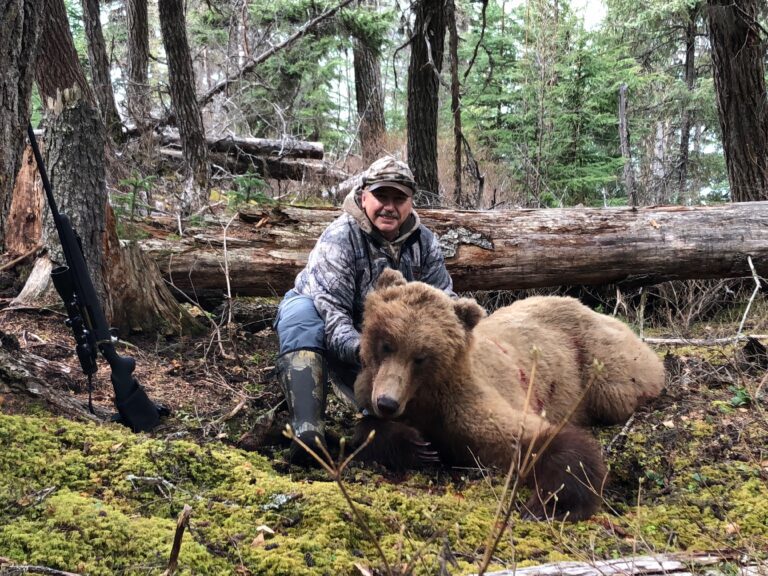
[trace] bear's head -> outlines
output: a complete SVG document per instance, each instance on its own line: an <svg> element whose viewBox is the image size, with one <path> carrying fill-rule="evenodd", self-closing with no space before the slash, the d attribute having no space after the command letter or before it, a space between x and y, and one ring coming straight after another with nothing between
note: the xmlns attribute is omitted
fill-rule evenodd
<svg viewBox="0 0 768 576"><path fill-rule="evenodd" d="M371 408L379 418L396 418L403 415L409 402L417 395L426 400L430 394L439 394L441 385L454 377L461 363L466 362L466 353L472 342L472 330L485 315L485 311L471 298L453 299L440 290L421 282L406 282L398 271L384 270L375 289L366 299L361 340L361 358L363 370L356 384L358 401Z"/></svg>

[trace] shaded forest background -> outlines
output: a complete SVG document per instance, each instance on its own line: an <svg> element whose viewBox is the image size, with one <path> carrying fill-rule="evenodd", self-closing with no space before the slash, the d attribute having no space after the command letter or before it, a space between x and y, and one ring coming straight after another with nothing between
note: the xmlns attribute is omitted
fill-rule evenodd
<svg viewBox="0 0 768 576"><path fill-rule="evenodd" d="M186 30L193 84L206 137L216 140L234 136L317 141L324 145L324 159L350 175L382 151L409 157L423 189L422 202L477 208L532 206L695 204L731 199L718 108L709 19L719 3L698 1L606 2L604 17L585 26L584 10L561 0L450 2L451 10L425 0L410 7L393 2L356 2L317 23L288 46L275 51L257 65L253 63L334 5L315 2L192 2L184 3L185 11L166 16L168 37L181 26ZM65 2L74 45L114 142L120 145L139 134L164 133L179 123L174 110L174 83L163 39L162 12L152 1L92 2ZM184 152L197 181L231 204L295 192L307 197L321 188L311 182L292 187L256 167L241 175L209 165L198 144L198 152ZM161 167L157 140L133 138L109 189L111 201L120 213L166 208L146 198ZM765 35L758 3L740 2L737 7L753 19L744 40L756 44L763 68L763 93L754 96L765 107ZM100 24L107 62L100 62L92 38ZM427 37L425 62L415 64L411 53ZM754 190L737 199L762 199L766 191ZM766 132L766 113L762 109L755 130ZM33 107L37 121L42 105L37 89ZM746 88L733 85L727 88L743 99ZM434 112L427 107L432 91L438 102ZM56 75L57 68L47 68L36 76ZM184 190L169 189L184 204ZM620 123L620 93L626 115ZM187 129L186 141L200 125ZM409 116L416 130L407 131ZM437 112L434 128L428 117Z"/></svg>

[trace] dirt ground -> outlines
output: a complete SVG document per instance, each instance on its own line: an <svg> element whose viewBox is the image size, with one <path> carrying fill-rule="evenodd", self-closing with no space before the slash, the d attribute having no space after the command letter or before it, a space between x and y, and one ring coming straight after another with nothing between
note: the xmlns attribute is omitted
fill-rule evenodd
<svg viewBox="0 0 768 576"><path fill-rule="evenodd" d="M267 310L265 318L222 326L197 337L172 338L132 336L129 341L120 340L116 346L120 354L136 360L135 376L152 400L170 410L170 416L164 418L156 433L164 435L185 435L202 442L217 440L280 459L289 443L282 433L287 420L287 412L281 391L274 373L274 361L278 347L277 336L270 326L269 310L276 310L276 302L263 302L259 308ZM75 355L75 342L62 310L7 307L10 297L0 300L0 331L16 339L22 352L36 355L54 363L38 369L38 375L51 386L67 393L87 408L89 398L88 382ZM114 412L109 366L103 358L98 359L99 370L95 375L90 396L97 413L101 415ZM350 436L354 420L353 411L329 393L328 406L328 421L331 446L342 436ZM26 412L35 398L16 394L3 397L2 410L7 413Z"/></svg>

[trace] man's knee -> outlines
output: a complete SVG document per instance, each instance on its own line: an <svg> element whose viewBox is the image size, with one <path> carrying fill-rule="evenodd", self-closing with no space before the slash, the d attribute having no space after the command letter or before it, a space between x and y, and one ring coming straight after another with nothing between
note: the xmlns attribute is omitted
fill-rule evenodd
<svg viewBox="0 0 768 576"><path fill-rule="evenodd" d="M280 353L301 349L311 349L324 350L324 322L317 310L311 297L300 295L287 295L279 307L274 326L278 334L280 342Z"/></svg>

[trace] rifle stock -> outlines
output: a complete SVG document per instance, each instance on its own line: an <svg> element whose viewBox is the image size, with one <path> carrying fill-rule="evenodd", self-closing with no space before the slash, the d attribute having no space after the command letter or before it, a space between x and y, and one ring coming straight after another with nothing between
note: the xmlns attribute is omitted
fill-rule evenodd
<svg viewBox="0 0 768 576"><path fill-rule="evenodd" d="M133 375L135 364L134 358L119 355L115 349L112 334L107 323L85 261L80 240L66 215L59 214L33 130L30 124L28 134L65 257L66 265L57 267L50 273L54 286L64 302L68 317L67 324L72 330L76 343L76 353L84 373L90 376L98 370L97 360L99 351L110 366L116 406L119 414L119 421L136 432L153 430L159 422L161 410L149 397Z"/></svg>

